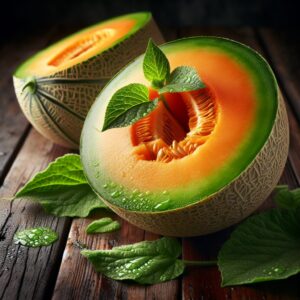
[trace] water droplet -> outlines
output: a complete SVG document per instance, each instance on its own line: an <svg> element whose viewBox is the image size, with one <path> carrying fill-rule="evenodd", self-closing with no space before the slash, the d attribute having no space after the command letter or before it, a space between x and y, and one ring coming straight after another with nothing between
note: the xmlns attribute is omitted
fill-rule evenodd
<svg viewBox="0 0 300 300"><path fill-rule="evenodd" d="M107 183L106 185L105 183L103 186L104 189L107 189L108 187Z"/></svg>
<svg viewBox="0 0 300 300"><path fill-rule="evenodd" d="M111 193L111 197L114 198L115 198L119 196L120 196L120 192L119 191L115 191Z"/></svg>
<svg viewBox="0 0 300 300"><path fill-rule="evenodd" d="M158 211L167 210L169 208L170 200L165 200L167 201L164 201L158 204L153 208L156 210L160 210Z"/></svg>
<svg viewBox="0 0 300 300"><path fill-rule="evenodd" d="M263 272L264 273L270 276L279 276L286 271L286 268L281 266L275 266L269 269L264 269Z"/></svg>
<svg viewBox="0 0 300 300"><path fill-rule="evenodd" d="M274 269L273 270L276 275L279 275L285 272L286 270L286 268L285 267L277 266L272 268Z"/></svg>

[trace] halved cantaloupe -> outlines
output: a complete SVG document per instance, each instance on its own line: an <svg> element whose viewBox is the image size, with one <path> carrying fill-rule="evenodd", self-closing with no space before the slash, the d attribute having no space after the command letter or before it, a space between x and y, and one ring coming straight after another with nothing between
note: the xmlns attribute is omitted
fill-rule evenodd
<svg viewBox="0 0 300 300"><path fill-rule="evenodd" d="M150 36L158 43L162 43L163 39L150 13L136 13L119 17L94 25L72 35L58 42L30 58L17 68L13 77L16 94L20 105L27 118L39 132L56 143L73 148L78 148L80 135L85 117L91 105L106 82L131 60L143 52Z"/></svg>
<svg viewBox="0 0 300 300"><path fill-rule="evenodd" d="M198 91L165 95L171 111L168 111L161 102L155 111L131 126L101 132L107 105L115 91L127 84L135 82L146 84L142 71L143 55L135 60L110 81L100 94L91 109L84 124L81 140L81 156L85 172L90 183L98 194L112 210L130 222L146 230L169 236L191 236L211 233L229 226L243 219L255 210L268 196L278 181L286 162L289 141L287 113L274 76L267 62L256 52L244 45L227 39L212 37L194 37L165 44L161 48L168 57L172 69L181 65L195 66L207 87ZM149 98L155 97L155 91L150 91Z"/></svg>

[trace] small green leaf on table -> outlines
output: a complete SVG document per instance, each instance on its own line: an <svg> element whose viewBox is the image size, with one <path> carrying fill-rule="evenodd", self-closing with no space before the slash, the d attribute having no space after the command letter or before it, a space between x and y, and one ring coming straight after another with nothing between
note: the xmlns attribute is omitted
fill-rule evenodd
<svg viewBox="0 0 300 300"><path fill-rule="evenodd" d="M154 88L161 88L168 77L170 73L170 65L168 60L164 53L155 45L150 38L145 54L143 64L143 69L145 78L151 82Z"/></svg>
<svg viewBox="0 0 300 300"><path fill-rule="evenodd" d="M14 239L15 243L18 244L29 247L35 247L48 246L55 242L58 238L58 234L50 228L46 227L38 227L36 228L32 228L19 231L15 234Z"/></svg>
<svg viewBox="0 0 300 300"><path fill-rule="evenodd" d="M182 274L184 270L184 263L177 258L181 255L181 246L177 239L165 237L155 241L145 241L135 244L115 247L110 250L84 250L80 253L87 258L93 265L98 273L100 272L110 278L116 280L132 280L141 284L153 284L170 280L175 278Z"/></svg>
<svg viewBox="0 0 300 300"><path fill-rule="evenodd" d="M140 119L144 117L154 110L158 103L158 99L151 101L149 99L149 91L147 87L141 84L130 84L118 90L112 97L107 107L105 115L105 119L102 131L113 128L116 128L128 126L134 123Z"/></svg>
<svg viewBox="0 0 300 300"><path fill-rule="evenodd" d="M108 217L105 217L94 221L87 226L86 231L88 234L97 233L103 233L112 232L117 230L121 228L120 223L117 221L115 221Z"/></svg>
<svg viewBox="0 0 300 300"><path fill-rule="evenodd" d="M49 164L47 168L37 174L22 188L16 193L16 198L24 197L40 203L45 211L56 216L85 217L94 209L107 207L97 195L93 192L84 175L79 155L75 154L67 154L57 159L53 162Z"/></svg>
<svg viewBox="0 0 300 300"><path fill-rule="evenodd" d="M205 85L199 76L197 71L194 67L186 66L181 66L174 69L167 80L167 84L158 91L161 93L170 92L172 93L192 91L198 90L206 87L205 86Z"/></svg>
<svg viewBox="0 0 300 300"><path fill-rule="evenodd" d="M249 218L240 225L236 229L225 243L219 252L218 263L222 276L222 286L239 285L267 281L283 279L300 272L300 218L297 210L273 209L273 210L255 215Z"/></svg>

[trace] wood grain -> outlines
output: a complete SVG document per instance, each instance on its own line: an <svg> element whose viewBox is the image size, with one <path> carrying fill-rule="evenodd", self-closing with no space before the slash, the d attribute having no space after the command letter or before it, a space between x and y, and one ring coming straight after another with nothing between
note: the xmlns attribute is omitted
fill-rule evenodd
<svg viewBox="0 0 300 300"><path fill-rule="evenodd" d="M70 231L67 245L65 249L53 296L53 299L115 299L176 299L179 292L179 281L175 280L161 284L150 286L143 286L131 283L118 282L96 273L90 263L85 258L80 255L80 250L76 245L78 241L90 249L109 249L114 246L139 242L145 240L152 240L158 238L158 236L150 233L146 233L142 230L126 222L110 212L103 210L86 219L74 219ZM102 234L87 235L85 231L86 226L93 220L105 216L109 216L119 221L122 225L121 230L112 233Z"/></svg>
<svg viewBox="0 0 300 300"><path fill-rule="evenodd" d="M299 83L300 79L300 62L299 58L300 48L300 36L298 28L290 28L289 30L283 29L273 29L264 28L257 30L258 36L263 46L267 56L272 63L282 88L286 95L299 122L300 122L300 87Z"/></svg>
<svg viewBox="0 0 300 300"><path fill-rule="evenodd" d="M265 54L272 64L274 70L278 80L282 87L282 90L284 95L288 101L287 106L289 118L290 132L290 156L291 163L298 181L300 184L300 157L299 153L300 145L300 129L299 125L300 119L300 88L299 84L300 80L300 61L298 57L300 52L300 36L293 31L284 31L280 30L276 31L269 29L258 30L258 35L265 50Z"/></svg>
<svg viewBox="0 0 300 300"><path fill-rule="evenodd" d="M70 223L70 220L63 218L58 218L45 214L40 205L24 200L17 200L11 201L7 198L13 196L20 187L24 185L35 173L47 166L49 162L66 152L64 149L54 145L38 134L35 130L31 130L27 139L15 160L9 173L8 174L0 191L0 299L45 299L51 289L55 279ZM57 231L59 235L59 241L49 247L35 248L29 248L19 245L14 245L13 238L15 232L22 229L38 226L48 226Z"/></svg>

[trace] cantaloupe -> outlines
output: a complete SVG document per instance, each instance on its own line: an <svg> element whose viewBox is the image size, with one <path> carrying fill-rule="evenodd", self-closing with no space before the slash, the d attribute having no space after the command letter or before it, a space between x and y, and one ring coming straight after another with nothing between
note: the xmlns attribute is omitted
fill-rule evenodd
<svg viewBox="0 0 300 300"><path fill-rule="evenodd" d="M57 143L67 147L78 148L80 135L85 117L95 98L106 82L131 60L143 52L150 36L158 43L162 43L163 39L149 12L126 15L102 22L76 33L60 41L31 57L18 67L13 76L16 94L20 105L27 118L38 131L46 137Z"/></svg>
<svg viewBox="0 0 300 300"><path fill-rule="evenodd" d="M257 209L270 193L278 181L284 167L287 157L289 140L288 123L285 106L273 73L269 65L257 52L242 44L226 39L214 37L196 37L176 41L160 46L170 61L171 70L178 66L184 65L196 67L207 88L196 91L165 95L171 112L168 112L162 103L150 114L131 126L113 129L101 132L106 108L113 94L122 87L130 83L150 84L144 79L142 66L143 56L136 59L111 80L98 96L89 113L85 122L81 139L81 156L86 175L92 187L111 209L133 224L146 230L169 236L193 236L211 233L237 223ZM155 97L155 91L149 90L149 98Z"/></svg>

